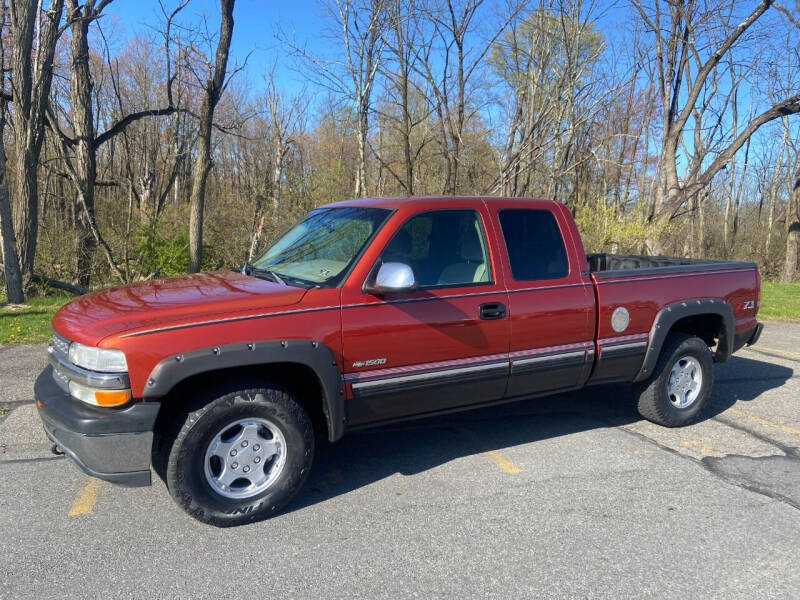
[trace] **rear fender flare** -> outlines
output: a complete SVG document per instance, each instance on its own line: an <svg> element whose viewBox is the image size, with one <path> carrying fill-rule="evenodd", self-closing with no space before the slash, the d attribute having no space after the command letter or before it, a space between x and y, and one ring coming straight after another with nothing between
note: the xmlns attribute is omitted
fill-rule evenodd
<svg viewBox="0 0 800 600"><path fill-rule="evenodd" d="M717 315L721 317L723 326L719 336L714 358L716 362L725 362L731 357L734 338L734 317L732 307L722 299L710 298L688 300L668 305L662 308L656 316L650 331L648 345L642 366L634 379L635 382L642 381L651 375L658 359L665 340L675 323L684 318L697 315Z"/></svg>
<svg viewBox="0 0 800 600"><path fill-rule="evenodd" d="M330 348L320 342L305 340L284 340L241 343L203 348L165 358L154 367L145 383L143 399L163 398L180 382L195 375L230 368L263 364L294 363L309 367L318 377L323 395L322 401L330 441L336 441L343 436L345 415L344 394L341 374L335 357Z"/></svg>

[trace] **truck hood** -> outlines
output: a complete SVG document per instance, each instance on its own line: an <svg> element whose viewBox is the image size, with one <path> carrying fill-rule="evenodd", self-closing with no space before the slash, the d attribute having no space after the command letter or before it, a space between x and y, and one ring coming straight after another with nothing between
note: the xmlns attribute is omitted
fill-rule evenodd
<svg viewBox="0 0 800 600"><path fill-rule="evenodd" d="M247 276L233 271L221 271L168 279L143 282L103 290L83 296L62 307L53 318L53 328L64 337L89 345L95 345L108 336L133 330L212 318L221 315L255 312L296 304L302 299L307 290Z"/></svg>

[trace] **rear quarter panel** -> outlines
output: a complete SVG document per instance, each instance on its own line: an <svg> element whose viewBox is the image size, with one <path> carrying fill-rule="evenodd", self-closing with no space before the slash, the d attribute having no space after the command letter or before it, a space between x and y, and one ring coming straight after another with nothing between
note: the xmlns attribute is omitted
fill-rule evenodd
<svg viewBox="0 0 800 600"><path fill-rule="evenodd" d="M758 307L759 276L757 269L747 266L720 271L705 271L659 275L629 275L604 279L593 276L596 287L598 310L597 336L599 340L613 338L624 335L648 334L658 311L666 305L693 299L711 298L720 299L730 304L734 312L735 332L739 333L755 326ZM630 324L625 332L615 332L611 325L611 317L615 309L622 306L630 313ZM746 307L751 300L752 308Z"/></svg>

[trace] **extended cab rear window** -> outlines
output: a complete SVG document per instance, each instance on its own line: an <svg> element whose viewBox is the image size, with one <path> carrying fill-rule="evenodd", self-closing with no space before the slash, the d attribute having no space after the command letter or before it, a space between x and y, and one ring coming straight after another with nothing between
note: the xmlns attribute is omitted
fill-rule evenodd
<svg viewBox="0 0 800 600"><path fill-rule="evenodd" d="M499 212L499 218L510 262L513 278L518 281L529 281L562 278L568 274L568 262L563 239L553 214L549 210L529 209L504 209Z"/></svg>

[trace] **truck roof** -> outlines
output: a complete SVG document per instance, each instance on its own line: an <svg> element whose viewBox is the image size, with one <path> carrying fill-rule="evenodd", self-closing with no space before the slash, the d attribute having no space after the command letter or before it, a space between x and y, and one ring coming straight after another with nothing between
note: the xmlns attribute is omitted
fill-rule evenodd
<svg viewBox="0 0 800 600"><path fill-rule="evenodd" d="M544 199L488 196L414 196L412 197L377 197L340 201L326 205L335 207L352 206L365 206L385 208L395 208L434 207L451 203L466 204L477 204L485 202L489 205L496 204L530 204L540 206L554 206L560 204L554 200Z"/></svg>

